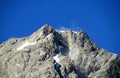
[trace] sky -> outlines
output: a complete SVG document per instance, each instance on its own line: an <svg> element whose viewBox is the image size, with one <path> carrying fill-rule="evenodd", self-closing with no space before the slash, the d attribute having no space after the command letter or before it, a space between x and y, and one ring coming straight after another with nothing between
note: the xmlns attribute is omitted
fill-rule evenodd
<svg viewBox="0 0 120 78"><path fill-rule="evenodd" d="M45 24L50 24L54 28L59 30L62 29L71 29L75 31L78 30L84 30L95 43L101 48L103 48L111 52L116 53L120 55L120 46L119 48L120 42L120 1L118 0L0 0L0 43L2 43L9 39L9 38L16 37L16 38L28 36Z"/></svg>

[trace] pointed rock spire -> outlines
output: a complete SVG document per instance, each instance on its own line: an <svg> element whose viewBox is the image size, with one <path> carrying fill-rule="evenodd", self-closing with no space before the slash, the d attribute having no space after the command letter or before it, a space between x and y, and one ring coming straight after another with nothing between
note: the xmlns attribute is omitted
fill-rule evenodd
<svg viewBox="0 0 120 78"><path fill-rule="evenodd" d="M56 31L48 24L46 24L44 25L30 36L35 37L36 37L39 38L37 37L41 38L45 38L48 34L53 33Z"/></svg>

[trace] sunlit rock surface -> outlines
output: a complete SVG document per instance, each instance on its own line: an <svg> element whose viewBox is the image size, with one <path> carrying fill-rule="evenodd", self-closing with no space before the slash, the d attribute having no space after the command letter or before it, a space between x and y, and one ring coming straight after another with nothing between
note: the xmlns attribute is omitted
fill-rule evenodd
<svg viewBox="0 0 120 78"><path fill-rule="evenodd" d="M50 25L46 24L41 28L28 37L20 38L12 38L5 42L0 45L0 78L120 78L120 58L115 54L109 52L103 49L101 49L89 38L85 32L81 30L77 32L75 31L67 30L69 31L62 31L54 30Z"/></svg>

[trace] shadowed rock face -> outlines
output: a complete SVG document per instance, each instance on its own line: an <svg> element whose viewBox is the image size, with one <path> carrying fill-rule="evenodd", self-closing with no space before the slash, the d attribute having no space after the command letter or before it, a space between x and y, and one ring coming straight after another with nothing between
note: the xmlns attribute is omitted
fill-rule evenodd
<svg viewBox="0 0 120 78"><path fill-rule="evenodd" d="M42 28L35 32L31 35L27 37L21 38L12 38L5 42L0 45L0 78L120 78L120 58L115 54L105 51L107 50L101 49L90 39L89 38L85 32L81 30L77 32L74 32L70 30L62 32L60 31L54 30L51 26L46 24Z"/></svg>

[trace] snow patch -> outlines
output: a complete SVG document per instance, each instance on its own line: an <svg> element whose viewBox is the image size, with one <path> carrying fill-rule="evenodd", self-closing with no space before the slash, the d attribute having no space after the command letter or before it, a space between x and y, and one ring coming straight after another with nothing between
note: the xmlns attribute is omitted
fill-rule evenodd
<svg viewBox="0 0 120 78"><path fill-rule="evenodd" d="M69 78L69 75L67 73L65 78Z"/></svg>
<svg viewBox="0 0 120 78"><path fill-rule="evenodd" d="M62 32L66 32L64 31L59 31Z"/></svg>
<svg viewBox="0 0 120 78"><path fill-rule="evenodd" d="M77 31L72 31L73 33L77 33ZM64 31L59 31L62 32L66 32Z"/></svg>
<svg viewBox="0 0 120 78"><path fill-rule="evenodd" d="M117 56L117 54L116 53L112 53L112 52L110 53Z"/></svg>
<svg viewBox="0 0 120 78"><path fill-rule="evenodd" d="M77 33L77 31L73 31L73 33Z"/></svg>
<svg viewBox="0 0 120 78"><path fill-rule="evenodd" d="M61 49L64 47L62 46L58 46L58 50L61 51Z"/></svg>
<svg viewBox="0 0 120 78"><path fill-rule="evenodd" d="M58 54L52 58L58 63L60 62L59 55Z"/></svg>
<svg viewBox="0 0 120 78"><path fill-rule="evenodd" d="M21 50L27 46L36 44L36 42L33 42L31 43L27 41L28 42L23 43L20 47L17 48L17 50Z"/></svg>
<svg viewBox="0 0 120 78"><path fill-rule="evenodd" d="M40 56L47 54L44 52L39 54L41 55Z"/></svg>

